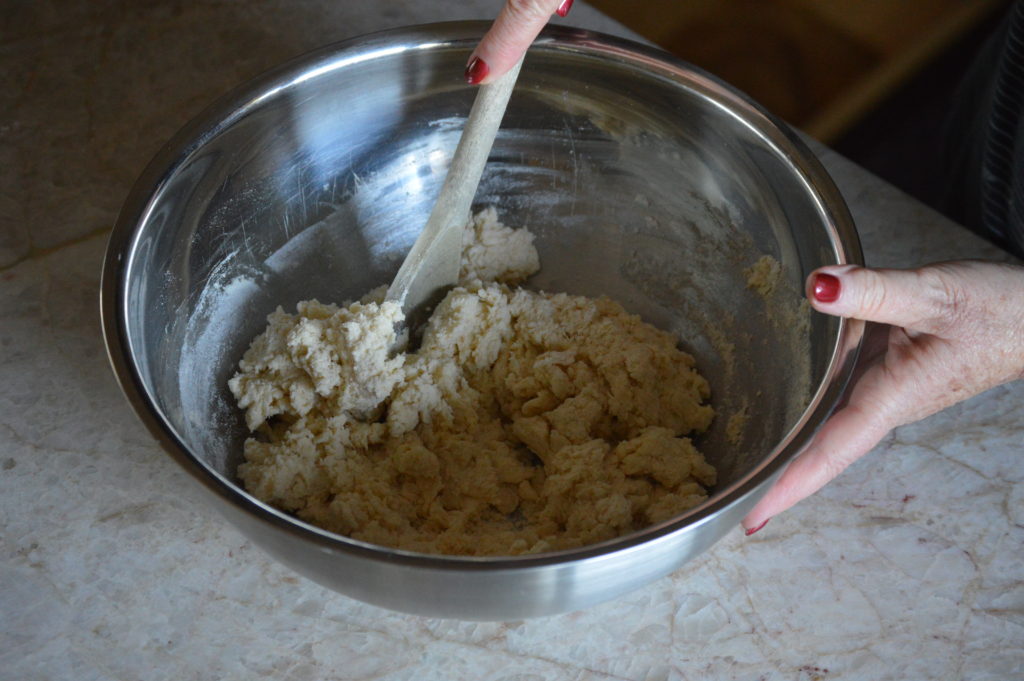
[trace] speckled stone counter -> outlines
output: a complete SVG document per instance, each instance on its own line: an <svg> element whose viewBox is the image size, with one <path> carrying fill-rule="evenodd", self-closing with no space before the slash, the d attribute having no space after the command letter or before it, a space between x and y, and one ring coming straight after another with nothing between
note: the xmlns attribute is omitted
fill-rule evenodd
<svg viewBox="0 0 1024 681"><path fill-rule="evenodd" d="M278 62L331 41L397 25L494 15L498 0L360 2L267 0L141 3L119 0L50 2L6 2L0 10L0 541L0 679L282 679L574 679L746 679L752 680L1009 679L1024 677L1024 487L1022 382L1001 387L920 423L899 429L831 485L748 539L738 530L673 575L615 601L577 613L539 620L485 624L435 620L383 611L325 590L270 560L200 502L199 492L136 420L119 392L104 354L97 313L98 278L108 230L131 183L163 141L217 95ZM995 249L825 149L819 150L857 218L869 263L902 266L955 257L1001 257ZM570 17L574 24L623 34L622 29L578 2Z"/></svg>

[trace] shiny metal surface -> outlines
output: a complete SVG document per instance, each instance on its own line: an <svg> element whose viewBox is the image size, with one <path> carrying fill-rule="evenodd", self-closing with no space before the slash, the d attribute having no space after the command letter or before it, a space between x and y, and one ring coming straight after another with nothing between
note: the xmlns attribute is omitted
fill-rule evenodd
<svg viewBox="0 0 1024 681"><path fill-rule="evenodd" d="M535 231L544 269L528 283L535 288L611 296L649 321L678 333L710 381L719 418L700 444L721 475L709 502L677 518L615 541L571 551L519 558L465 558L418 555L371 546L313 528L252 498L234 480L246 431L225 385L242 353L271 310L309 298L340 302L390 281L429 213L474 94L460 79L464 62L486 24L473 22L416 27L373 35L326 48L264 75L218 101L171 140L143 173L125 203L110 241L101 284L103 325L111 362L132 407L170 454L202 485L230 522L279 560L330 588L385 607L430 615L482 619L522 618L578 609L616 596L671 572L733 529L781 469L805 444L839 399L861 341L861 327L815 314L806 326L785 315L796 307L805 275L820 264L861 261L858 239L843 201L818 162L793 134L724 84L658 51L603 35L549 28L528 56L477 196L477 205L496 204L505 222ZM790 289L765 300L747 287L745 269L764 253L779 259ZM750 415L738 445L726 438L727 417L745 405Z"/></svg>

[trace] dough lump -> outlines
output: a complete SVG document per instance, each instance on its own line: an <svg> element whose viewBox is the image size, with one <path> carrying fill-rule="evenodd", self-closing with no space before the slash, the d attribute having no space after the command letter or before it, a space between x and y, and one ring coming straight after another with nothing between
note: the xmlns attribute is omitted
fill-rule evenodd
<svg viewBox="0 0 1024 681"><path fill-rule="evenodd" d="M229 385L256 436L247 439L238 475L250 493L317 526L366 542L425 553L469 555L511 555L569 548L610 539L671 517L705 500L716 474L687 436L707 429L713 417L708 384L672 336L640 320L609 299L533 292L513 287L539 268L532 233L503 226L492 208L476 216L466 228L461 282L436 308L417 352L389 357L401 311L378 292L345 307L308 301L299 304L295 315L279 309L268 317L268 328L254 340Z"/></svg>

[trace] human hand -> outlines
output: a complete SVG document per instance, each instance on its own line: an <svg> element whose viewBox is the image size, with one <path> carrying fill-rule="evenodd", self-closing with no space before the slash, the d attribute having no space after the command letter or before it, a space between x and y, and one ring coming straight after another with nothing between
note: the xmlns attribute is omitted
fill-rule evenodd
<svg viewBox="0 0 1024 681"><path fill-rule="evenodd" d="M474 85L489 83L504 74L516 64L548 21L553 13L565 18L574 0L507 0L497 18L468 60L465 75L468 83Z"/></svg>
<svg viewBox="0 0 1024 681"><path fill-rule="evenodd" d="M1024 267L974 261L934 264L915 270L874 270L852 266L831 266L818 269L807 280L807 295L814 309L827 314L876 322L869 330L858 366L860 370L847 403L826 422L808 447L782 474L775 484L741 523L748 535L760 529L771 518L815 492L875 446L891 429L926 417L1002 383L1024 378Z"/></svg>

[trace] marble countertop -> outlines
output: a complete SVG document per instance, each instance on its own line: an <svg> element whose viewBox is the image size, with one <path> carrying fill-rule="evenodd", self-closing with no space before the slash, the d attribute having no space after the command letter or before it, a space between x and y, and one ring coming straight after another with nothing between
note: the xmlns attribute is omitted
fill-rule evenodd
<svg viewBox="0 0 1024 681"><path fill-rule="evenodd" d="M0 679L389 679L747 679L751 680L1010 679L1024 676L1024 464L1021 457L1023 382L1000 387L925 421L899 429L827 488L747 539L738 529L679 572L619 599L578 613L536 620L484 624L430 619L388 612L328 591L270 560L200 501L200 493L136 420L114 381L104 353L97 311L99 269L108 231L133 180L164 140L217 95L278 62L328 42L395 25L494 15L498 0L362 3L333 0L160 2L43 0L4 4L0 15L0 434ZM870 264L902 266L956 257L1002 257L999 251L826 149L817 148L854 212ZM578 2L570 23L620 33L625 30Z"/></svg>

